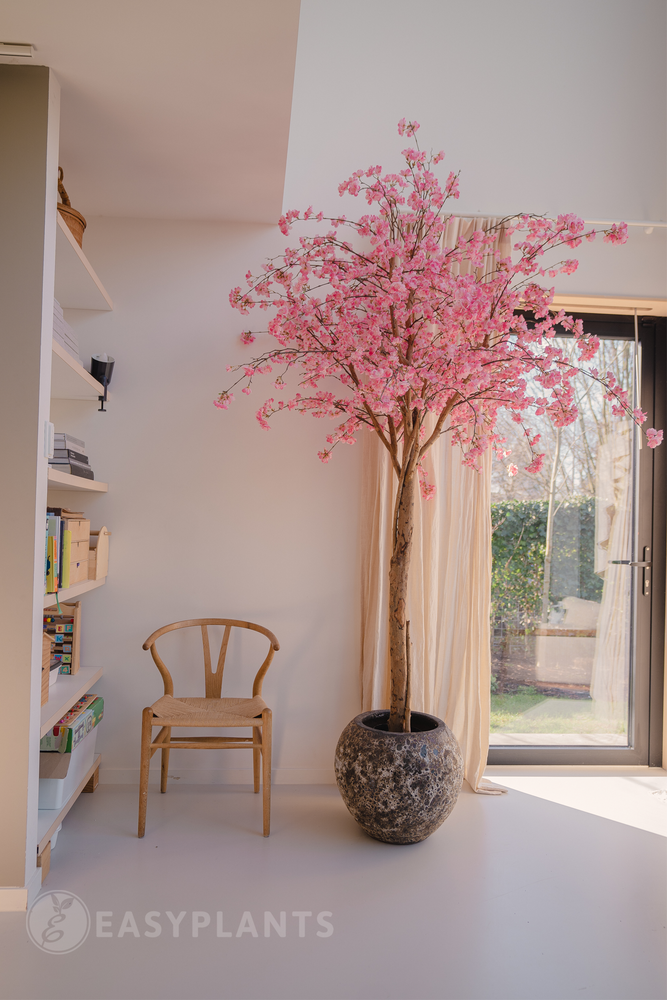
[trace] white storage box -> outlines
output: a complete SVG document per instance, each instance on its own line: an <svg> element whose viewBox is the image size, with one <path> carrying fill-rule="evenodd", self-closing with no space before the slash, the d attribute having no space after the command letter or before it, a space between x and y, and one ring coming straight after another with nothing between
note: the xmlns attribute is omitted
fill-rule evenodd
<svg viewBox="0 0 667 1000"><path fill-rule="evenodd" d="M71 753L47 752L40 753L39 809L60 809L80 783L88 770L93 764L98 727L96 726L80 742Z"/></svg>

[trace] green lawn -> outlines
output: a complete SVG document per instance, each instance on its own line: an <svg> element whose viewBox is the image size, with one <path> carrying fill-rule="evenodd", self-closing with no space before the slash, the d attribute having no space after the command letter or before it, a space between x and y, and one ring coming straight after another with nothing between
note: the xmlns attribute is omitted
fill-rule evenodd
<svg viewBox="0 0 667 1000"><path fill-rule="evenodd" d="M621 735L626 732L623 722L613 722L595 716L591 700L548 698L531 687L522 687L513 694L491 693L491 732L522 733L578 733L582 734L609 733Z"/></svg>

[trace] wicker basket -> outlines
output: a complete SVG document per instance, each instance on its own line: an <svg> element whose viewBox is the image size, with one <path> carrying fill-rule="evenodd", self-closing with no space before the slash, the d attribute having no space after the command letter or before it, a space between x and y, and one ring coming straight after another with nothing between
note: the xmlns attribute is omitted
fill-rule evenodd
<svg viewBox="0 0 667 1000"><path fill-rule="evenodd" d="M87 224L85 218L77 211L72 208L69 198L63 184L63 170L59 167L58 191L62 199L62 203L58 203L57 208L74 237L79 246L82 247L82 243L83 233Z"/></svg>
<svg viewBox="0 0 667 1000"><path fill-rule="evenodd" d="M57 208L74 237L79 246L82 247L82 237L87 224L85 218L77 211L63 204L58 203Z"/></svg>

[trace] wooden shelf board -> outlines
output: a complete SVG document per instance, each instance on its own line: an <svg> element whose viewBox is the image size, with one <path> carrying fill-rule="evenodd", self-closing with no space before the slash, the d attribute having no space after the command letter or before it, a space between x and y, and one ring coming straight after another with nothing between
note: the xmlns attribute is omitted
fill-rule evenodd
<svg viewBox="0 0 667 1000"><path fill-rule="evenodd" d="M52 350L51 399L77 399L98 400L99 396L104 395L104 387L70 355L60 343L53 338ZM110 399L109 392L106 397Z"/></svg>
<svg viewBox="0 0 667 1000"><path fill-rule="evenodd" d="M41 854L49 842L52 836L79 796L92 775L100 764L101 754L96 754L93 763L78 786L64 805L59 809L38 809L37 832L37 854Z"/></svg>
<svg viewBox="0 0 667 1000"><path fill-rule="evenodd" d="M108 484L103 482L88 479L61 472L52 466L49 466L48 473L48 488L68 492L80 492L103 493L108 492Z"/></svg>
<svg viewBox="0 0 667 1000"><path fill-rule="evenodd" d="M87 309L101 311L110 311L113 307L111 299L59 213L57 214L55 286L55 297L63 308Z"/></svg>
<svg viewBox="0 0 667 1000"><path fill-rule="evenodd" d="M97 588L106 583L106 577L96 580L88 580L75 584L67 589L62 589L58 591L58 598L60 602L71 600L89 591ZM44 608L56 606L55 593L44 594Z"/></svg>
<svg viewBox="0 0 667 1000"><path fill-rule="evenodd" d="M48 702L41 707L41 721L40 738L44 737L65 714L90 688L102 675L102 667L81 667L75 675L59 675L58 679L50 689Z"/></svg>

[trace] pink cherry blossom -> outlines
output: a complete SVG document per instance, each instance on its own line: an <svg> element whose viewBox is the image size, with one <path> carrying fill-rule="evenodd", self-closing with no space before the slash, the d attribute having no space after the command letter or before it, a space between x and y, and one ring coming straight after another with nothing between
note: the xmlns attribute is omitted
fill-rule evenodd
<svg viewBox="0 0 667 1000"><path fill-rule="evenodd" d="M356 171L339 186L340 193L364 198L376 210L355 222L342 215L328 220L332 228L325 235L303 238L266 266L261 276L245 275L250 290L232 289L229 302L244 315L256 306L274 310L268 327L278 346L237 369L247 381L279 364L286 370L297 365L307 392L287 402L288 409L344 421L328 437L327 459L338 442L353 443L360 428L368 427L378 434L391 452L397 469L400 444L417 427L420 459L440 434L449 430L451 443L462 446L466 463L478 468L480 454L489 447L499 449L495 426L499 408L507 408L520 423L525 409L549 415L556 426L567 426L577 415L571 380L575 371L553 339L557 324L571 331L577 342L580 371L601 383L614 415L629 415L640 424L646 417L640 410L631 411L627 395L610 372L605 376L583 366L595 357L600 341L586 333L581 322L551 308L553 291L536 284L534 276L574 273L577 259L567 259L545 268L541 260L561 247L575 247L596 235L575 214L562 214L555 220L524 214L503 220L507 231L522 236L514 245L516 258L498 261L496 273L485 279L460 272L466 262L480 268L497 234L479 229L452 249L442 249L442 234L448 218L445 203L458 196L458 174L450 171L443 190L432 170L445 154L427 154L416 146L403 150L404 170L383 174L379 165ZM288 233L294 222L314 217L311 205L301 214L292 208L279 221L281 232ZM621 222L603 230L606 242L624 243L628 227ZM398 132L415 140L419 123L400 119ZM429 412L436 417L436 433L424 441L423 423ZM544 394L533 400L524 388L528 378L542 386ZM265 405L257 414L263 428L279 407ZM338 380L338 394L320 392L321 381ZM243 343L252 343L256 336L249 330L240 335ZM225 409L232 397L222 392L218 403ZM534 316L530 322L517 312L522 308ZM540 464L534 459L527 468L536 471ZM280 375L275 388L285 386Z"/></svg>
<svg viewBox="0 0 667 1000"><path fill-rule="evenodd" d="M540 472L543 466L545 455L544 453L540 453L535 456L529 465L525 467L525 471L532 473L536 473Z"/></svg>
<svg viewBox="0 0 667 1000"><path fill-rule="evenodd" d="M614 224L607 230L606 230L603 238L604 242L622 244L627 242L628 236L626 223L623 222L618 224Z"/></svg>
<svg viewBox="0 0 667 1000"><path fill-rule="evenodd" d="M418 122L400 120L398 133L412 140L397 172L383 172L379 164L355 171L339 187L339 194L365 201L358 219L289 210L278 222L285 236L297 222L314 219L325 224L318 235L303 235L255 275L246 274L247 290L232 288L229 303L244 316L256 307L268 313L269 350L234 370L238 380L218 397L216 405L226 410L238 382L248 390L254 377L278 370L275 387L283 389L283 375L296 368L300 390L284 401L267 398L255 415L264 430L274 414L293 410L335 424L325 432L326 446L318 455L326 463L339 443L353 444L362 429L376 433L389 456L397 481L392 566L397 573L409 555L417 484L426 499L435 495L422 470L423 457L442 435L462 449L464 465L479 470L483 454L491 448L504 458L508 455L496 426L501 408L522 426L527 413L547 414L557 428L571 424L577 417L573 379L578 372L599 384L615 415L644 420L610 371L604 375L588 365L598 352L599 342L580 322L553 308L553 289L539 284L540 277L574 273L577 263L569 252L597 234L573 213L550 219L524 213L501 221L513 242L513 256L495 260L495 271L485 275L485 264L497 241L498 231L478 229L451 248L443 248L443 235L450 216L449 205L459 196L458 173L451 171L442 185L434 171L444 154L422 152L416 138ZM396 731L405 702L405 630L406 573L390 579L390 651L392 666L392 704L389 727ZM628 237L623 222L602 230L606 242L622 245ZM539 472L545 456L534 451L539 439L526 430L532 457L526 471ZM559 324L571 334L577 348L574 359L555 335ZM659 445L663 432L651 429L646 434L649 447ZM507 474L517 475L518 467L510 463Z"/></svg>

